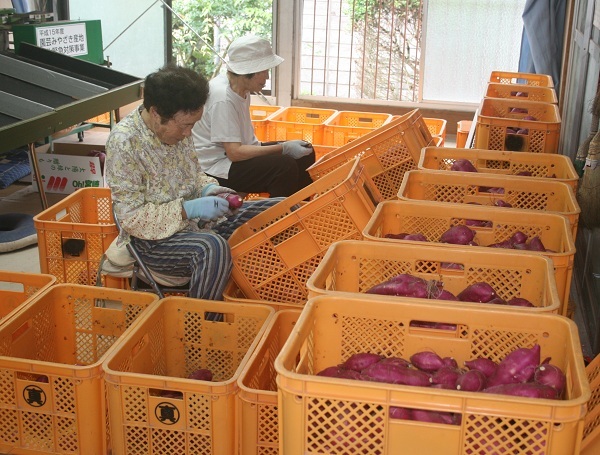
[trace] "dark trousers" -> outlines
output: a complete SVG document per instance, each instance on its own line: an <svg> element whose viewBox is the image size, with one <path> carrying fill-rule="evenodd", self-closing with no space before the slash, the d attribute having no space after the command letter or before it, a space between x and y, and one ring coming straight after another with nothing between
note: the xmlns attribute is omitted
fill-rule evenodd
<svg viewBox="0 0 600 455"><path fill-rule="evenodd" d="M284 155L270 155L257 157L242 161L233 162L230 168L228 179L217 178L220 185L242 193L268 193L272 197L288 197L313 182L306 169L315 163L315 155L313 151L312 153L299 159L295 159Z"/></svg>

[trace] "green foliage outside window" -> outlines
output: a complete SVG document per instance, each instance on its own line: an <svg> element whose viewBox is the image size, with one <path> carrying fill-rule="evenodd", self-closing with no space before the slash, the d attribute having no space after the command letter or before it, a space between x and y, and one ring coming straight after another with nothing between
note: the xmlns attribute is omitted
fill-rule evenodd
<svg viewBox="0 0 600 455"><path fill-rule="evenodd" d="M272 32L272 0L173 0L172 7L185 21L190 27L173 15L172 37L173 55L175 62L198 71L210 78L217 74L221 70L222 62L214 51L218 51L221 56L225 55L229 44L235 39L246 34L251 33L261 36L271 40Z"/></svg>

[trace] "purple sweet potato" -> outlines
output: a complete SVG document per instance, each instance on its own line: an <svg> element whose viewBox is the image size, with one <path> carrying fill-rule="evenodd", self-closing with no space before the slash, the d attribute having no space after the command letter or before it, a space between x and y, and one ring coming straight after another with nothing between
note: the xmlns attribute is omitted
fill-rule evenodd
<svg viewBox="0 0 600 455"><path fill-rule="evenodd" d="M354 370L346 369L341 368L338 373L336 377L342 379L362 380L364 378L363 377L360 372Z"/></svg>
<svg viewBox="0 0 600 455"><path fill-rule="evenodd" d="M451 171L472 172L478 172L476 168L469 159L459 159L455 160L450 168Z"/></svg>
<svg viewBox="0 0 600 455"><path fill-rule="evenodd" d="M505 303L508 305L526 307L535 307L535 306L532 302L527 299L520 297L514 297L509 300Z"/></svg>
<svg viewBox="0 0 600 455"><path fill-rule="evenodd" d="M450 228L443 233L442 234L439 241L443 243L455 244L464 245L473 240L475 236L476 232L471 229L465 225L457 225Z"/></svg>
<svg viewBox="0 0 600 455"><path fill-rule="evenodd" d="M407 234L403 239L403 240L420 241L427 242L428 240L423 234L419 233L415 233L413 234Z"/></svg>
<svg viewBox="0 0 600 455"><path fill-rule="evenodd" d="M455 270L464 270L464 265L462 264L457 263L453 262L442 262L441 264L440 262L440 267L444 269Z"/></svg>
<svg viewBox="0 0 600 455"><path fill-rule="evenodd" d="M371 365L380 361L382 356L372 353L364 352L366 353L359 353L353 354L344 362L339 366L344 369L354 370L359 372Z"/></svg>
<svg viewBox="0 0 600 455"><path fill-rule="evenodd" d="M419 386L429 386L430 383L428 374L422 371L416 369L403 367L395 365L382 363L377 363L369 366L362 371L362 375L365 380L369 380L377 382L381 382L393 384L399 384Z"/></svg>
<svg viewBox="0 0 600 455"><path fill-rule="evenodd" d="M532 173L529 171L521 171L517 173L514 175L521 176L532 176Z"/></svg>
<svg viewBox="0 0 600 455"><path fill-rule="evenodd" d="M433 372L445 365L441 357L436 353L432 351L421 351L414 354L410 357L410 361L412 365L421 370L428 372Z"/></svg>
<svg viewBox="0 0 600 455"><path fill-rule="evenodd" d="M469 391L474 391L474 392L483 390L485 387L487 379L485 375L481 371L474 369L465 372L458 377L455 383L456 390Z"/></svg>
<svg viewBox="0 0 600 455"><path fill-rule="evenodd" d="M379 363L386 364L392 364L397 366L406 367L410 367L410 362L407 360L403 358L399 357L385 357L380 360Z"/></svg>
<svg viewBox="0 0 600 455"><path fill-rule="evenodd" d="M493 225L492 221L468 219L464 221L466 226L481 227L493 227Z"/></svg>
<svg viewBox="0 0 600 455"><path fill-rule="evenodd" d="M420 409L412 409L411 413L412 417L412 420L423 422L444 424L457 425L456 420L453 413L439 411L435 411Z"/></svg>
<svg viewBox="0 0 600 455"><path fill-rule="evenodd" d="M510 240L506 240L488 245L488 247L493 248L501 248L512 249L514 246Z"/></svg>
<svg viewBox="0 0 600 455"><path fill-rule="evenodd" d="M513 205L501 199L496 199L498 200L494 201L493 205L499 207L511 208L512 206Z"/></svg>
<svg viewBox="0 0 600 455"><path fill-rule="evenodd" d="M490 380L494 386L499 381L504 384L505 381L516 382L527 382L532 378L536 368L540 362L540 346L536 344L531 348L519 348L509 353L502 359L494 376Z"/></svg>
<svg viewBox="0 0 600 455"><path fill-rule="evenodd" d="M496 371L498 366L497 363L490 359L485 357L478 357L478 358L466 361L465 362L465 366L471 370L476 370L480 371L487 377L493 376Z"/></svg>
<svg viewBox="0 0 600 455"><path fill-rule="evenodd" d="M455 358L446 356L448 357L442 357L443 366L446 367L451 367L457 369L458 369L458 364Z"/></svg>
<svg viewBox="0 0 600 455"><path fill-rule="evenodd" d="M193 379L205 381L212 381L213 377L213 373L208 369L203 368L199 368L190 373L188 376L189 379Z"/></svg>
<svg viewBox="0 0 600 455"><path fill-rule="evenodd" d="M515 396L530 398L558 399L557 391L552 387L547 385L535 383L514 383L512 384L505 384L489 387L483 390L484 393L491 393Z"/></svg>
<svg viewBox="0 0 600 455"><path fill-rule="evenodd" d="M338 366L331 366L322 370L317 373L317 376L330 377L338 377L340 371L340 367Z"/></svg>
<svg viewBox="0 0 600 455"><path fill-rule="evenodd" d="M527 244L527 249L531 251L539 251L544 252L547 250L546 249L538 235L531 238L531 239Z"/></svg>
<svg viewBox="0 0 600 455"><path fill-rule="evenodd" d="M442 388L449 389L454 389L457 379L461 376L461 372L456 368L451 367L447 366L443 366L432 374L430 379L432 384L438 384L442 386Z"/></svg>
<svg viewBox="0 0 600 455"><path fill-rule="evenodd" d="M521 244L526 243L528 238L527 234L526 234L521 231L517 231L512 234L512 235L510 239L510 242L514 244Z"/></svg>
<svg viewBox="0 0 600 455"><path fill-rule="evenodd" d="M384 238L399 239L403 239L408 235L410 235L407 233L388 233L384 235Z"/></svg>
<svg viewBox="0 0 600 455"><path fill-rule="evenodd" d="M566 383L566 377L563 371L558 366L551 364L541 364L536 368L533 379L535 383L549 386L555 389L558 398L562 397Z"/></svg>
<svg viewBox="0 0 600 455"><path fill-rule="evenodd" d="M393 419L396 419L411 420L412 418L410 409L402 407L390 406L389 411L389 417Z"/></svg>
<svg viewBox="0 0 600 455"><path fill-rule="evenodd" d="M460 301L469 302L473 302L486 303L493 299L496 295L495 291L488 283L482 282L477 282L469 286L459 293L457 297Z"/></svg>

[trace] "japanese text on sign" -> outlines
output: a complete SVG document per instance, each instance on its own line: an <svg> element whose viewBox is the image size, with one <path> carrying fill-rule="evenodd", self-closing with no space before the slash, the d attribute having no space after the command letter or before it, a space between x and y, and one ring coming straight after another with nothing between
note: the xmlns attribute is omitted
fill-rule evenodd
<svg viewBox="0 0 600 455"><path fill-rule="evenodd" d="M79 23L77 24L68 24L36 28L36 36L37 46L59 53L72 56L85 55L88 53L86 27L85 23Z"/></svg>

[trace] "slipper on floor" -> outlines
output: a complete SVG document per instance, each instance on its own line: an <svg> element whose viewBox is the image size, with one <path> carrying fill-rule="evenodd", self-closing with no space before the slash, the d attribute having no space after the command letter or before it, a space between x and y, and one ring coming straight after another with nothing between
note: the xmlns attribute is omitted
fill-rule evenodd
<svg viewBox="0 0 600 455"><path fill-rule="evenodd" d="M20 249L37 243L37 233L33 221L33 215L14 213L0 215L0 253L8 252Z"/></svg>

